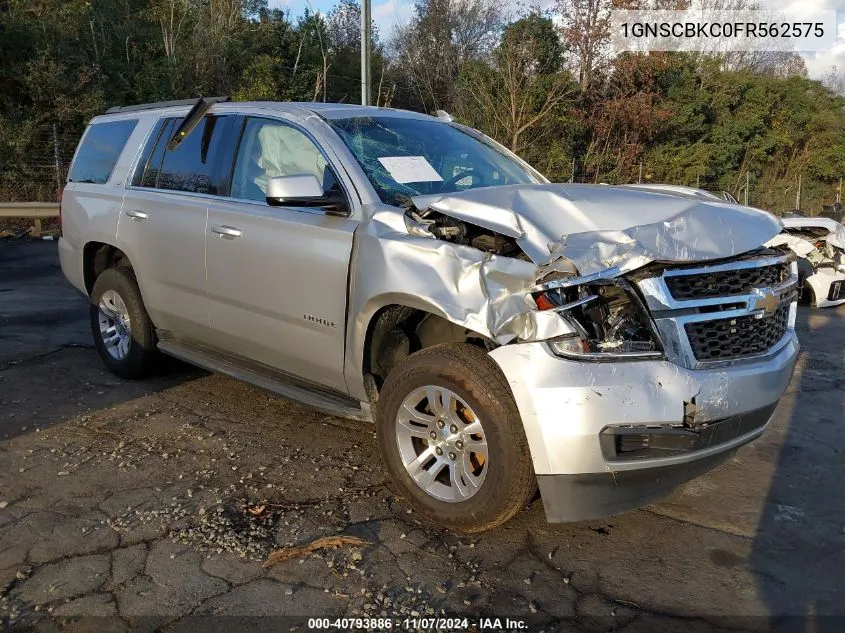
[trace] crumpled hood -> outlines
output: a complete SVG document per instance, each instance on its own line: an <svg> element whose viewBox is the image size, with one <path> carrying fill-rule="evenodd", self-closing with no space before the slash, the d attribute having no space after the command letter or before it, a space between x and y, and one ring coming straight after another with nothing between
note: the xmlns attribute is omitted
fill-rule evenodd
<svg viewBox="0 0 845 633"><path fill-rule="evenodd" d="M514 238L535 264L542 266L562 257L571 260L582 276L613 267L628 272L654 261L675 262L699 261L731 257L757 248L782 231L782 225L776 217L762 210L738 205L651 191L601 185L546 184L542 185L513 185L481 188L440 196L422 196L412 199L418 209L431 209L443 214Z"/></svg>

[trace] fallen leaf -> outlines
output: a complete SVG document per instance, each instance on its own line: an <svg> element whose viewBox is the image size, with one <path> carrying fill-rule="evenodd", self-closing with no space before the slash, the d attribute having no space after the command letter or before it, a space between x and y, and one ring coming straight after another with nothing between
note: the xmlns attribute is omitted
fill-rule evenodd
<svg viewBox="0 0 845 633"><path fill-rule="evenodd" d="M265 505L258 505L256 506L247 506L247 512L252 516L256 517L260 515L265 511L266 507Z"/></svg>
<svg viewBox="0 0 845 633"><path fill-rule="evenodd" d="M317 539L303 546L286 548L272 551L262 566L268 568L274 565L294 558L298 558L320 549L344 546L365 546L371 544L367 541L358 537L348 536L332 536Z"/></svg>

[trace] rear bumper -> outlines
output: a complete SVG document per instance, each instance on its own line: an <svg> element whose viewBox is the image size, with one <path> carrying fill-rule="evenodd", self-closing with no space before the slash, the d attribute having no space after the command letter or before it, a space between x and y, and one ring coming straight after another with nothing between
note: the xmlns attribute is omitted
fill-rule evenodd
<svg viewBox="0 0 845 633"><path fill-rule="evenodd" d="M64 237L60 237L58 244L58 250L60 263L63 273L70 283L81 292L87 295L87 291L85 287L83 269L83 259L80 253L68 239Z"/></svg>
<svg viewBox="0 0 845 633"><path fill-rule="evenodd" d="M573 521L620 512L640 506L670 492L674 487L711 469L739 447L762 434L777 403L790 381L800 347L793 331L773 356L711 369L690 370L665 361L607 362L579 362L555 357L543 342L501 346L489 353L506 376L519 409L549 521ZM611 451L616 436L626 434L645 436L653 433L662 437L652 444L652 451ZM686 419L694 430L681 429Z"/></svg>

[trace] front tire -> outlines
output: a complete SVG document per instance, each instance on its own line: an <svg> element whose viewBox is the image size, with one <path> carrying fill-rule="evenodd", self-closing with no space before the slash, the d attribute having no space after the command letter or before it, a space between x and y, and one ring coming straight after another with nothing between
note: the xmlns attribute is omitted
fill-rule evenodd
<svg viewBox="0 0 845 633"><path fill-rule="evenodd" d="M377 436L385 466L399 493L421 514L434 523L463 532L479 532L498 526L511 518L530 501L536 492L536 483L527 442L518 411L504 376L486 352L471 344L445 344L424 349L407 357L387 377L376 407Z"/></svg>
<svg viewBox="0 0 845 633"><path fill-rule="evenodd" d="M155 328L144 306L135 277L130 268L116 267L105 270L95 281L90 297L90 322L95 346L103 362L111 372L122 378L129 379L143 378L152 372L158 356Z"/></svg>

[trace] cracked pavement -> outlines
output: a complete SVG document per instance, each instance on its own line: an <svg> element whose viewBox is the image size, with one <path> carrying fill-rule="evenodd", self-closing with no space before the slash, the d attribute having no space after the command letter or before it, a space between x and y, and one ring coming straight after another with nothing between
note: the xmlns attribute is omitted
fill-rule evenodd
<svg viewBox="0 0 845 633"><path fill-rule="evenodd" d="M61 276L54 242L0 241L0 630L252 630L268 623L306 631L304 616L475 616L523 618L536 631L771 630L841 630L845 608L845 468L842 449L844 309L798 312L802 354L794 380L765 435L723 466L653 506L605 520L566 525L547 525L539 499L503 528L467 538L420 522L385 482L371 425L327 416L237 382L171 361L161 377L141 382L123 382L105 371L90 344L86 302ZM323 550L264 569L261 564L271 550L338 534L365 538L369 546Z"/></svg>

